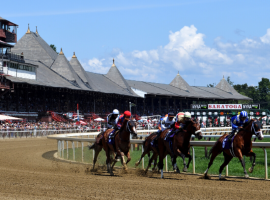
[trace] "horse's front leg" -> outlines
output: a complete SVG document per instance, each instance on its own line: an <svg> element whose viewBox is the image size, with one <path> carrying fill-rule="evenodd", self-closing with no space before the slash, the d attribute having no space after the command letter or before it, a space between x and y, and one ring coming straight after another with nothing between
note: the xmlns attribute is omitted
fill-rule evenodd
<svg viewBox="0 0 270 200"><path fill-rule="evenodd" d="M252 173L255 165L256 165L255 161L256 157L256 155L252 150L245 156L250 156L251 160L253 158L252 166L249 168L249 172Z"/></svg>
<svg viewBox="0 0 270 200"><path fill-rule="evenodd" d="M249 174L248 176L246 169L245 168L245 163L243 159L242 153L240 149L239 148L236 152L236 157L238 157L240 162L241 162L244 172L245 176L245 178L249 178Z"/></svg>
<svg viewBox="0 0 270 200"><path fill-rule="evenodd" d="M183 164L184 166L183 171L186 172L187 171L187 167L185 159L185 154L183 153L178 149L177 148L177 153L183 160Z"/></svg>
<svg viewBox="0 0 270 200"><path fill-rule="evenodd" d="M126 164L129 164L127 163L131 161L130 152L129 151L125 154L127 158L127 160Z"/></svg>
<svg viewBox="0 0 270 200"><path fill-rule="evenodd" d="M187 156L189 160L188 161L187 167L188 169L191 162L192 158L189 152L188 152L186 156L186 158Z"/></svg>

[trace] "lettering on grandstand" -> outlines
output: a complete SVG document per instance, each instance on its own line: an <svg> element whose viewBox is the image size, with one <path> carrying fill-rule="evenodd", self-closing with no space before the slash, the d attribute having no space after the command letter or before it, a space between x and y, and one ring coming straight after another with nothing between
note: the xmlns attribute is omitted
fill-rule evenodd
<svg viewBox="0 0 270 200"><path fill-rule="evenodd" d="M242 104L208 104L208 109L223 109L221 110L225 109L223 110L229 109L227 110L238 109L242 109Z"/></svg>
<svg viewBox="0 0 270 200"><path fill-rule="evenodd" d="M191 104L191 109L209 109L226 110L237 110L254 109L260 109L260 104Z"/></svg>

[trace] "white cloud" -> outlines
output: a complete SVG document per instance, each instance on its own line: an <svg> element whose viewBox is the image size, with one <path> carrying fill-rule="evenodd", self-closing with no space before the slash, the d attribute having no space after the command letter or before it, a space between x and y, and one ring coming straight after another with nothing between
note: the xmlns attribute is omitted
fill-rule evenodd
<svg viewBox="0 0 270 200"><path fill-rule="evenodd" d="M267 32L264 36L260 37L260 38L263 43L270 44L270 27L269 29L268 27Z"/></svg>
<svg viewBox="0 0 270 200"><path fill-rule="evenodd" d="M257 78L262 77L267 74L270 68L270 27L264 36L256 38L245 38L237 43L229 42L222 42L222 38L218 37L214 40L214 45L211 47L205 44L204 39L205 35L198 32L197 28L193 25L184 27L178 31L169 33L169 42L165 46L161 46L155 49L138 51L137 49L131 52L124 52L118 49L113 49L111 56L104 59L100 59L94 58L88 61L87 70L96 72L106 74L111 65L112 56L114 57L116 65L122 73L125 78L135 80L151 81L163 83L169 83L177 73L178 70L183 77L189 77L185 80L192 85L195 78L196 80L196 85L205 85L212 82L218 82L224 76L231 76L231 80L237 83L242 83L257 84Z"/></svg>

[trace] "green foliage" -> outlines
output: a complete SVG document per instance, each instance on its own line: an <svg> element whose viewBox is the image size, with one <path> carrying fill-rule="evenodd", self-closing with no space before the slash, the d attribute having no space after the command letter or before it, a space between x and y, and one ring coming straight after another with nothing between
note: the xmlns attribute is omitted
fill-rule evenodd
<svg viewBox="0 0 270 200"><path fill-rule="evenodd" d="M50 47L57 53L58 53L57 50L56 46L53 44L51 44Z"/></svg>
<svg viewBox="0 0 270 200"><path fill-rule="evenodd" d="M208 84L207 87L215 87L216 84L214 83L212 84Z"/></svg>
<svg viewBox="0 0 270 200"><path fill-rule="evenodd" d="M227 78L227 81L232 87L234 82L232 82L229 75Z"/></svg>

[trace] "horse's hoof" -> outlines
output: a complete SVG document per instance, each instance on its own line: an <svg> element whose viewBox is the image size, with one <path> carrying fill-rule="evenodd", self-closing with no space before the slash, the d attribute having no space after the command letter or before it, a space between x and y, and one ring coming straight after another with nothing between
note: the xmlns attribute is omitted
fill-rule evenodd
<svg viewBox="0 0 270 200"><path fill-rule="evenodd" d="M113 171L111 174L110 172L110 176L114 176L114 175Z"/></svg>
<svg viewBox="0 0 270 200"><path fill-rule="evenodd" d="M164 179L164 176L161 176L161 179Z"/></svg>
<svg viewBox="0 0 270 200"><path fill-rule="evenodd" d="M202 179L211 179L211 176L207 175L209 174L204 174L204 175L199 178Z"/></svg>
<svg viewBox="0 0 270 200"><path fill-rule="evenodd" d="M228 180L224 177L220 177L219 180Z"/></svg>
<svg viewBox="0 0 270 200"><path fill-rule="evenodd" d="M251 166L249 169L250 174L251 173L253 172L253 168Z"/></svg>
<svg viewBox="0 0 270 200"><path fill-rule="evenodd" d="M184 166L183 171L183 172L187 172L188 171L186 166L185 168Z"/></svg>
<svg viewBox="0 0 270 200"><path fill-rule="evenodd" d="M135 164L136 168L139 164L139 162L136 162Z"/></svg>
<svg viewBox="0 0 270 200"><path fill-rule="evenodd" d="M249 175L247 174L245 174L245 178L249 178Z"/></svg>

